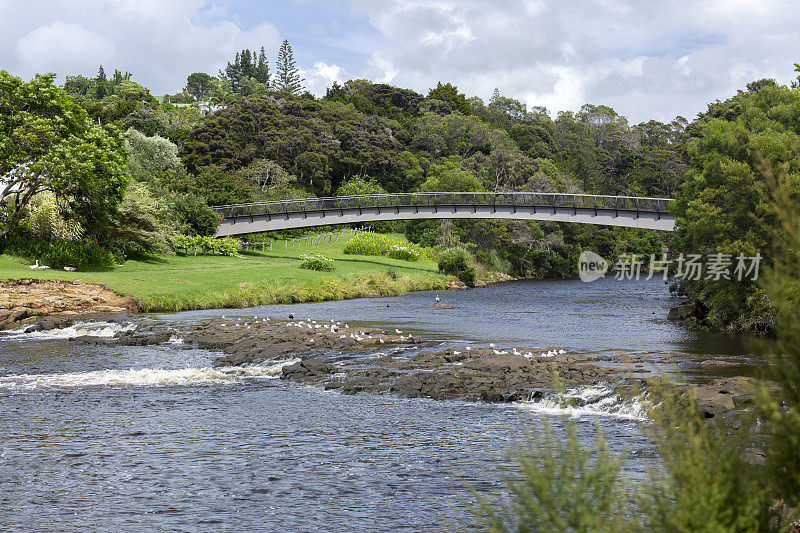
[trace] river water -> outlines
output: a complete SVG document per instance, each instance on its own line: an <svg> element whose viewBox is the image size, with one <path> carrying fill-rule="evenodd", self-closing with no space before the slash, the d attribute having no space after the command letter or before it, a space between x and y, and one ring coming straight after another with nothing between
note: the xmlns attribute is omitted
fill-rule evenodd
<svg viewBox="0 0 800 533"><path fill-rule="evenodd" d="M467 523L462 510L470 499L467 482L481 489L493 486L493 471L507 446L518 444L527 428L548 420L558 431L564 414L577 418L583 439L590 442L599 424L613 451L627 451L626 475L640 476L653 458L652 448L641 433L643 421L638 403L619 399L612 388L586 387L568 392L584 400L581 407L565 409L552 400L506 405L396 398L390 395L347 395L279 380L279 367L211 369L215 353L175 344L146 347L87 345L68 340L82 331L70 330L0 337L0 531L244 531L390 531L434 530ZM514 282L474 290L439 294L456 309L432 311L433 293L415 293L401 297L163 315L167 322L211 316L231 316L330 319L399 328L448 345L537 346L583 352L614 366L625 355L643 355L650 359L637 372L669 373L678 379L703 379L696 363L717 356L748 362L746 345L736 338L689 332L665 320L668 308L675 304L663 282L602 280L587 284L577 281ZM120 325L86 324L91 332L112 335Z"/></svg>

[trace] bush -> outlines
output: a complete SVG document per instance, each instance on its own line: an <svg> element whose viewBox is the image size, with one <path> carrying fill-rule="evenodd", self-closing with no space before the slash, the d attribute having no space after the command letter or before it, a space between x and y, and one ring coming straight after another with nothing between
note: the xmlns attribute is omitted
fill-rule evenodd
<svg viewBox="0 0 800 533"><path fill-rule="evenodd" d="M408 245L392 244L387 252L388 257L408 261L417 261L421 255L421 251L412 245Z"/></svg>
<svg viewBox="0 0 800 533"><path fill-rule="evenodd" d="M212 236L216 233L221 219L219 215L208 206L204 198L198 196L190 193L172 193L168 199L169 206L182 232L189 234L203 236Z"/></svg>
<svg viewBox="0 0 800 533"><path fill-rule="evenodd" d="M459 272L468 269L469 264L466 250L459 248L451 248L443 251L440 255L438 262L438 267L440 271L446 274L455 275Z"/></svg>
<svg viewBox="0 0 800 533"><path fill-rule="evenodd" d="M37 238L27 234L7 235L4 239L3 251L7 253L25 258L32 261L38 260L42 264L54 269L61 269L66 266L78 268L111 266L122 261L121 253L106 250L95 244L79 241L66 241Z"/></svg>
<svg viewBox="0 0 800 533"><path fill-rule="evenodd" d="M312 270L323 271L329 272L334 270L334 260L326 257L320 254L312 254L310 255L302 255L301 257L302 261L300 265L300 268Z"/></svg>
<svg viewBox="0 0 800 533"><path fill-rule="evenodd" d="M472 266L468 266L468 267L464 269L459 271L455 274L457 278L469 287L474 287L475 285L476 274L475 270Z"/></svg>
<svg viewBox="0 0 800 533"><path fill-rule="evenodd" d="M474 267L470 264L468 252L461 248L451 248L443 251L440 256L438 262L438 268L443 273L455 276L469 287L474 287L476 275Z"/></svg>
<svg viewBox="0 0 800 533"><path fill-rule="evenodd" d="M181 251L186 255L192 253L196 256L199 251L202 255L213 254L217 254L227 256L231 256L237 253L238 249L238 240L228 237L217 239L206 236L198 236L180 235L173 238L173 247L176 252Z"/></svg>

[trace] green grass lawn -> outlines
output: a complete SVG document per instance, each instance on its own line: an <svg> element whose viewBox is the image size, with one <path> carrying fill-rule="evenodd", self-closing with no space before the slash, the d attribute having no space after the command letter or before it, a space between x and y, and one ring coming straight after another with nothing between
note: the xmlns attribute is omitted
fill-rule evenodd
<svg viewBox="0 0 800 533"><path fill-rule="evenodd" d="M168 256L149 262L129 260L122 265L103 271L70 272L54 270L35 271L29 268L30 261L7 255L0 255L0 279L29 278L73 280L80 279L86 282L103 284L119 293L131 296L147 311L156 311L248 306L275 303L290 303L351 298L372 295L397 295L408 291L441 289L448 278L439 274L435 262L422 258L415 263L385 257L345 255L342 251L347 239L335 242L284 249L283 241L276 241L273 251L243 252L241 257L209 256ZM317 252L335 260L333 273L299 269L300 255Z"/></svg>

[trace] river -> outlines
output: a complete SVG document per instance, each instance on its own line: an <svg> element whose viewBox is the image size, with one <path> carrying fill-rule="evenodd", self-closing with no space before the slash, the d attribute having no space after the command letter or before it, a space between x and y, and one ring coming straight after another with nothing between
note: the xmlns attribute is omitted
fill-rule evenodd
<svg viewBox="0 0 800 533"><path fill-rule="evenodd" d="M590 442L598 423L613 451L627 451L626 475L640 476L654 455L642 431L641 412L636 404L619 400L611 389L594 387L572 392L588 400L582 408L564 409L549 401L503 405L401 398L374 394L347 395L277 379L279 368L211 369L215 354L176 343L149 347L88 346L66 338L81 332L59 331L49 335L29 334L0 338L0 531L168 530L173 531L315 531L319 530L414 531L444 528L450 519L462 524L464 504L470 500L467 482L482 488L492 485L492 472L505 448L520 441L527 424L539 425L543 416L559 430L562 414L577 418L583 439ZM455 310L430 310L433 293L416 293L398 297L257 308L178 313L159 317L168 322L211 316L310 317L400 328L447 345L539 346L584 352L614 366L626 354L645 354L652 360L638 372L667 373L679 379L701 379L696 363L718 355L748 363L747 347L740 339L686 330L664 319L675 302L662 281L619 281L604 279L589 284L578 281L520 281L467 291L439 293ZM106 326L85 326L96 333Z"/></svg>

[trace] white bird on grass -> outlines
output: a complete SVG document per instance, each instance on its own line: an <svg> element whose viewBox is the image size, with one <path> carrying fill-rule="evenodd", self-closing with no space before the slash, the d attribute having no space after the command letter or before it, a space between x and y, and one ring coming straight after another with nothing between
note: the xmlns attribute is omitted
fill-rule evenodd
<svg viewBox="0 0 800 533"><path fill-rule="evenodd" d="M395 329L395 332L399 335L403 333L403 332L398 329Z"/></svg>
<svg viewBox="0 0 800 533"><path fill-rule="evenodd" d="M64 266L64 270L70 272L72 272L76 270L76 267Z"/></svg>
<svg viewBox="0 0 800 533"><path fill-rule="evenodd" d="M37 259L34 265L30 265L29 268L33 270L36 270L40 268L39 264L39 260Z"/></svg>

